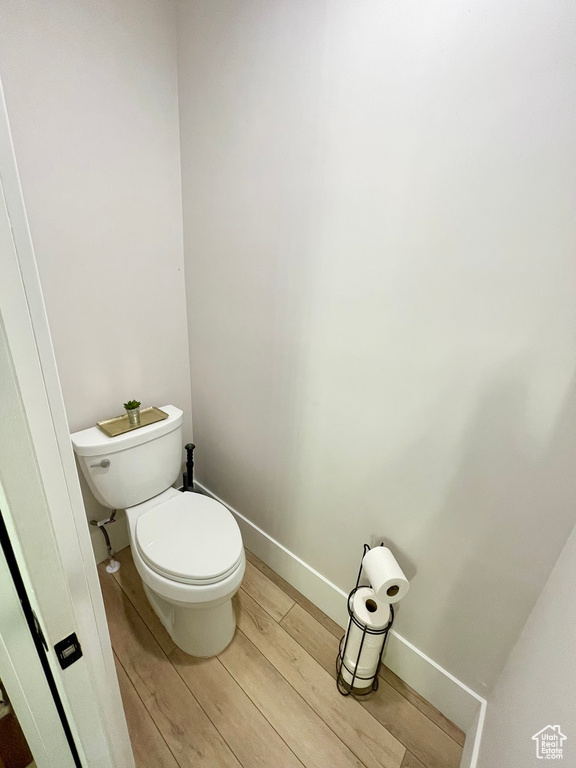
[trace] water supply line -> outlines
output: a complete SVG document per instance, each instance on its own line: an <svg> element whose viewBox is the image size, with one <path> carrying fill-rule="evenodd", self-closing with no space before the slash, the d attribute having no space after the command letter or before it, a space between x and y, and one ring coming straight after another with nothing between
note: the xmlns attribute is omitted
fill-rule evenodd
<svg viewBox="0 0 576 768"><path fill-rule="evenodd" d="M90 525L100 528L104 536L108 554L108 559L109 561L106 567L106 571L109 573L116 573L120 568L122 564L113 558L116 553L111 546L110 538L105 527L107 525L115 522L116 510L114 510L109 518L100 521L92 520L90 521Z"/></svg>

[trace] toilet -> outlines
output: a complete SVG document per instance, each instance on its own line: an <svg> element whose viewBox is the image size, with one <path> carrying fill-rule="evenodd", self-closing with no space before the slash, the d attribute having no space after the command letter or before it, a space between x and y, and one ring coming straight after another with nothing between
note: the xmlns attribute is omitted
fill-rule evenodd
<svg viewBox="0 0 576 768"><path fill-rule="evenodd" d="M216 656L232 641L236 624L232 598L240 586L245 571L245 557L241 534L236 520L226 507L215 500L197 493L181 492L172 487L179 476L182 463L182 411L171 405L161 406L168 418L112 438L108 437L95 426L71 435L72 443L83 473L95 498L108 509L125 509L133 558L149 602L177 646L190 655L201 657Z"/></svg>

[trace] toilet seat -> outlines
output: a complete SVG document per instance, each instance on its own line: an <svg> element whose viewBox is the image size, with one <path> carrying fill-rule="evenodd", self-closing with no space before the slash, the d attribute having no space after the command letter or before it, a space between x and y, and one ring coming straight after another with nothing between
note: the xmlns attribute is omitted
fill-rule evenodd
<svg viewBox="0 0 576 768"><path fill-rule="evenodd" d="M228 509L218 502L201 494L176 492L141 514L136 521L135 532L135 542L142 559L152 570L168 579L189 585L208 585L223 581L244 563L242 540L238 524Z"/></svg>

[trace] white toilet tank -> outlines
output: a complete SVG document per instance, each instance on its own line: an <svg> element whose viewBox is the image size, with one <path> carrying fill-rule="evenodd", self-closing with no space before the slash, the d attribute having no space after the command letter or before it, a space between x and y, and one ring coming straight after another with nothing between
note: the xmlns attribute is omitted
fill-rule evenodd
<svg viewBox="0 0 576 768"><path fill-rule="evenodd" d="M161 421L112 438L108 437L99 428L94 427L71 434L73 446L83 473L94 496L104 506L111 509L125 509L147 500L161 493L170 487L178 477L182 463L182 426L183 412L170 404L161 408L169 417Z"/></svg>

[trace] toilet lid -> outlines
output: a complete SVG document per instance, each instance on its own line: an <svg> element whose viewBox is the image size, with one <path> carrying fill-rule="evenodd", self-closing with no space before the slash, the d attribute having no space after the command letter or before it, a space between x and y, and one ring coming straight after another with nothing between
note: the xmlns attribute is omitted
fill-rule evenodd
<svg viewBox="0 0 576 768"><path fill-rule="evenodd" d="M136 540L140 554L147 565L160 574L177 581L194 584L206 584L221 581L236 569L242 559L243 545L238 524L228 509L218 502L200 494L186 492L179 493L142 514L136 522Z"/></svg>

